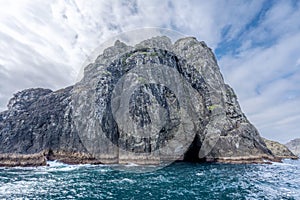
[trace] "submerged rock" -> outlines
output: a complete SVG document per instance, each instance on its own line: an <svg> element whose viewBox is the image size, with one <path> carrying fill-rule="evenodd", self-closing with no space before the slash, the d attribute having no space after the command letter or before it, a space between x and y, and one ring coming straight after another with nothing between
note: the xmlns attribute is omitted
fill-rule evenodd
<svg viewBox="0 0 300 200"><path fill-rule="evenodd" d="M121 163L158 164L164 161L184 160L189 161L231 162L235 163L262 162L266 159L271 160L276 160L276 155L268 148L256 129L247 119L241 110L234 92L230 86L225 84L214 55L204 42L200 42L191 37L180 39L173 44L168 37L156 37L143 41L133 47L119 41L113 46L106 49L94 62L85 67L83 79L73 86L53 92L45 89L30 89L16 94L10 101L7 111L0 113L0 153L7 155L14 153L20 155L33 154L48 151L42 154L52 161L54 159L69 163Z"/></svg>

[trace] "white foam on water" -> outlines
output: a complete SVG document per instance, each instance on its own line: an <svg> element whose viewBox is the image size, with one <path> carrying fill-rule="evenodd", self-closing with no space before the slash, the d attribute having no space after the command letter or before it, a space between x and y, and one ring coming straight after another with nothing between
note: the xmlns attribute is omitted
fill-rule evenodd
<svg viewBox="0 0 300 200"><path fill-rule="evenodd" d="M91 167L100 166L105 166L103 165L96 165L86 164L82 164L72 165L63 163L55 160L56 161L47 161L47 166L44 166L40 168L47 171L70 171L81 168Z"/></svg>
<svg viewBox="0 0 300 200"><path fill-rule="evenodd" d="M65 164L56 160L52 161L47 161L48 168L49 167L58 167L65 166L68 164Z"/></svg>
<svg viewBox="0 0 300 200"><path fill-rule="evenodd" d="M0 196L2 195L9 196L17 194L31 194L35 192L36 190L36 186L37 186L44 183L34 179L30 180L26 180L16 181L12 183L8 183L0 186ZM40 188L39 191L40 194L46 193L47 191ZM49 185L49 182L46 183Z"/></svg>
<svg viewBox="0 0 300 200"><path fill-rule="evenodd" d="M297 166L292 164L286 163L282 162L284 163L276 162L272 162L271 161L272 165L279 166Z"/></svg>
<svg viewBox="0 0 300 200"><path fill-rule="evenodd" d="M40 170L49 172L58 171L71 171L79 168L83 166L81 165L71 165L60 162L55 160L56 161L47 161L47 166L38 167L37 169Z"/></svg>
<svg viewBox="0 0 300 200"><path fill-rule="evenodd" d="M203 172L199 172L195 174L198 176L203 176L205 174Z"/></svg>
<svg viewBox="0 0 300 200"><path fill-rule="evenodd" d="M110 180L107 182L120 183L131 183L131 184L136 182L137 181L128 178L125 178L121 179L116 179Z"/></svg>
<svg viewBox="0 0 300 200"><path fill-rule="evenodd" d="M140 166L140 165L133 163L129 163L123 166L128 167L133 167Z"/></svg>
<svg viewBox="0 0 300 200"><path fill-rule="evenodd" d="M136 181L131 179L125 178L123 179L120 180L121 184L122 182L135 183Z"/></svg>
<svg viewBox="0 0 300 200"><path fill-rule="evenodd" d="M110 171L112 170L106 169L101 169L97 171L100 171L98 172L105 173Z"/></svg>

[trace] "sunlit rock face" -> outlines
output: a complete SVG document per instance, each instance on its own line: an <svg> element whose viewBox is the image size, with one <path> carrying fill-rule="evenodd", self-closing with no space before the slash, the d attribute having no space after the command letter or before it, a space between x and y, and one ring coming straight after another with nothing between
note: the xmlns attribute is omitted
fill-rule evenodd
<svg viewBox="0 0 300 200"><path fill-rule="evenodd" d="M225 84L214 55L204 42L200 42L191 37L179 39L174 43L167 37L155 37L141 42L133 47L119 41L103 51L94 62L85 67L84 76L80 81L73 86L53 92L49 90L39 89L26 90L26 95L17 95L11 100L7 111L0 113L0 153L32 154L45 151L44 156L72 163L122 163L157 164L178 160L201 161L238 162L263 162L263 159L274 159L273 155L264 143L255 127L250 123L242 112L233 89ZM14 102L25 102L20 104Z"/></svg>
<svg viewBox="0 0 300 200"><path fill-rule="evenodd" d="M270 140L263 138L264 141L268 149L270 149L273 155L279 158L283 158L298 159L298 157L286 146L275 141Z"/></svg>
<svg viewBox="0 0 300 200"><path fill-rule="evenodd" d="M294 139L289 142L285 144L294 154L300 156L300 138L295 138L297 139Z"/></svg>

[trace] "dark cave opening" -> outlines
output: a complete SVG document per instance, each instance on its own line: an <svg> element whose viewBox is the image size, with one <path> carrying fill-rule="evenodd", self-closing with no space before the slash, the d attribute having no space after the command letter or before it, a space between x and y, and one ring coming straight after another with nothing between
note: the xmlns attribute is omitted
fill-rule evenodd
<svg viewBox="0 0 300 200"><path fill-rule="evenodd" d="M183 161L186 162L201 163L206 162L206 158L202 158L200 159L198 155L201 147L201 144L200 139L198 134L196 134L192 143L185 154L184 153L184 157Z"/></svg>

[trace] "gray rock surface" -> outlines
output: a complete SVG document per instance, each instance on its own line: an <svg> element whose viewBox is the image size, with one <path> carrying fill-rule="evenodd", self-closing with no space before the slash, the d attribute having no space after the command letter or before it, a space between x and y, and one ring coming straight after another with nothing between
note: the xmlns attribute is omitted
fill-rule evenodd
<svg viewBox="0 0 300 200"><path fill-rule="evenodd" d="M285 144L294 154L300 156L300 138L296 138L298 139L294 139L289 142Z"/></svg>
<svg viewBox="0 0 300 200"><path fill-rule="evenodd" d="M294 154L293 153L288 147L284 145L279 143L279 142L274 141L263 138L264 141L266 145L277 158L281 158L288 159L288 158L293 159L298 159L298 157Z"/></svg>
<svg viewBox="0 0 300 200"><path fill-rule="evenodd" d="M14 158L19 157L19 160L23 160L24 155L33 155L30 161L30 156L26 158L27 160L24 165L30 165L31 162L33 166L39 165L36 161L37 156L45 157L55 157L54 153L61 154L61 152L66 152L71 157L79 152L87 154L88 153L82 144L78 134L72 130L71 95L72 86L58 91L53 92L47 89L30 89L19 92L9 101L8 110L0 113L0 153L6 156L2 158L6 158L6 163L9 163L8 157L12 154ZM62 156L62 158L57 160L62 160L68 163L84 163L86 158L82 159L79 155L77 159L69 161ZM46 164L41 157L39 160L41 160L40 165ZM91 157L86 160L90 161Z"/></svg>
<svg viewBox="0 0 300 200"><path fill-rule="evenodd" d="M273 160L274 156L260 136L255 127L249 122L239 106L236 95L231 87L225 84L214 55L204 42L200 42L191 37L180 39L173 44L168 37L156 37L142 42L134 47L129 46L117 40L114 46L108 48L92 63L85 67L83 79L73 86L53 92L45 89L30 89L18 93L10 100L7 111L0 113L0 154L14 153L22 155L27 154L43 153L48 159L55 159L70 163L121 163L136 162L142 164L155 164L164 161L183 160L194 161L237 162L262 162L266 159Z"/></svg>

